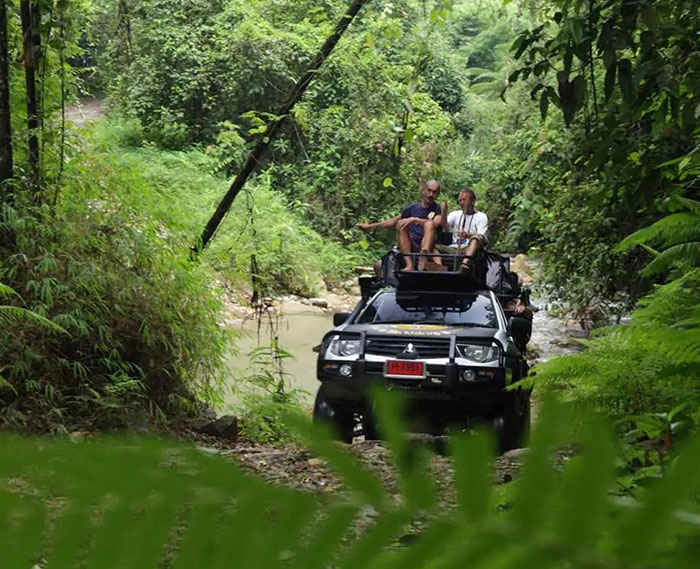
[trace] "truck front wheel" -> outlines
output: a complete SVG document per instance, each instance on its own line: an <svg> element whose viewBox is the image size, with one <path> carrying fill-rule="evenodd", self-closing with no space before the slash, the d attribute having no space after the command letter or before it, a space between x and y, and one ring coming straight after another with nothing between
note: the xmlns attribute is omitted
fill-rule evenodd
<svg viewBox="0 0 700 569"><path fill-rule="evenodd" d="M326 394L325 384L322 384L317 393L314 406L313 415L314 424L326 424L330 425L337 439L345 443L351 444L352 442L355 424L354 415L352 410L329 400Z"/></svg>
<svg viewBox="0 0 700 569"><path fill-rule="evenodd" d="M529 432L530 414L530 408L529 393L521 391L513 391L506 393L505 399L502 409L494 418L494 426L498 439L500 453L521 447L525 443Z"/></svg>

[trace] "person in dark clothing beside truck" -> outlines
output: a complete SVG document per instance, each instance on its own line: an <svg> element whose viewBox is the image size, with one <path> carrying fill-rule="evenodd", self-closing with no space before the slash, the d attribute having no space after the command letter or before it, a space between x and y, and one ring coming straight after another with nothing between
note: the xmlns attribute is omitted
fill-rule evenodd
<svg viewBox="0 0 700 569"><path fill-rule="evenodd" d="M372 231L376 229L395 227L397 231L397 239L400 251L404 254L405 270L414 270L414 265L411 253L433 253L437 234L437 229L441 226L444 207L439 206L437 202L440 192L440 184L435 180L431 180L425 183L421 191L421 201L413 203L403 209L401 213L395 217L383 221L372 223L358 223L357 227L363 231ZM423 270L428 259L428 256L421 256L418 261L418 270Z"/></svg>

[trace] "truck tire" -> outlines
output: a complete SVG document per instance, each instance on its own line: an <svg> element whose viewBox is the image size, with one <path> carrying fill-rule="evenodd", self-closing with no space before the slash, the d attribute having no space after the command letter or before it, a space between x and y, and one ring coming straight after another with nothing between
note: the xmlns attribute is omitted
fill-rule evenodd
<svg viewBox="0 0 700 569"><path fill-rule="evenodd" d="M366 405L362 417L362 428L364 437L366 441L380 440L379 432L378 431L376 421L371 409Z"/></svg>
<svg viewBox="0 0 700 569"><path fill-rule="evenodd" d="M504 403L500 411L494 418L494 426L498 440L499 450L501 453L518 448L521 448L525 442L529 430L530 418L529 395L519 391L506 392Z"/></svg>
<svg viewBox="0 0 700 569"><path fill-rule="evenodd" d="M521 448L528 445L530 432L531 418L531 410L530 391L523 393L522 398L522 404L520 420L520 426L519 439L518 443Z"/></svg>
<svg viewBox="0 0 700 569"><path fill-rule="evenodd" d="M330 401L327 397L325 391L325 386L323 383L317 393L315 400L313 412L313 418L314 424L325 424L330 425L334 434L336 439L348 444L352 443L355 422L354 419L354 413L350 410Z"/></svg>

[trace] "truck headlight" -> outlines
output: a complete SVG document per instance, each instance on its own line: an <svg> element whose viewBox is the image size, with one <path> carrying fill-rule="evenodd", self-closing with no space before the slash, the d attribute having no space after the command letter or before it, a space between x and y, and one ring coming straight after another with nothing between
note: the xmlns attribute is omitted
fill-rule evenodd
<svg viewBox="0 0 700 569"><path fill-rule="evenodd" d="M333 338L328 348L328 354L336 357L347 358L359 355L361 348L361 340L358 338L349 338L336 335Z"/></svg>
<svg viewBox="0 0 700 569"><path fill-rule="evenodd" d="M471 361L479 363L486 363L496 361L499 357L499 348L493 345L471 344L458 344L458 347L463 357Z"/></svg>

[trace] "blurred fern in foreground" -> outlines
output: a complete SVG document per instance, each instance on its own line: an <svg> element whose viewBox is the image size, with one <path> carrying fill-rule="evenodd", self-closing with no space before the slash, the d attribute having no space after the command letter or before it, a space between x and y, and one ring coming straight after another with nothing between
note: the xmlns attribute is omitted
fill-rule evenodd
<svg viewBox="0 0 700 569"><path fill-rule="evenodd" d="M399 477L402 500L390 500L376 477L357 463L348 450L317 434L305 420L295 420L297 431L342 478L348 491L342 496L317 495L270 485L244 473L227 461L194 448L151 440L98 439L82 442L3 436L0 444L0 546L4 569L88 567L97 568L207 567L266 568L272 567L415 568L640 567L696 567L700 533L700 519L693 493L699 491L700 441L692 442L663 479L634 502L613 502L609 495L616 459L611 439L599 421L589 416L573 433L565 408L543 408L520 479L514 483L512 504L498 511L491 510L491 458L488 440L478 435L453 439L451 444L458 501L453 508L437 503L425 462L428 457L402 439L393 401L380 401L381 415ZM583 450L561 473L551 467L552 454L566 439L577 441ZM424 521L423 528L405 548L395 546L417 517ZM371 519L370 525L362 530L357 521Z"/></svg>

